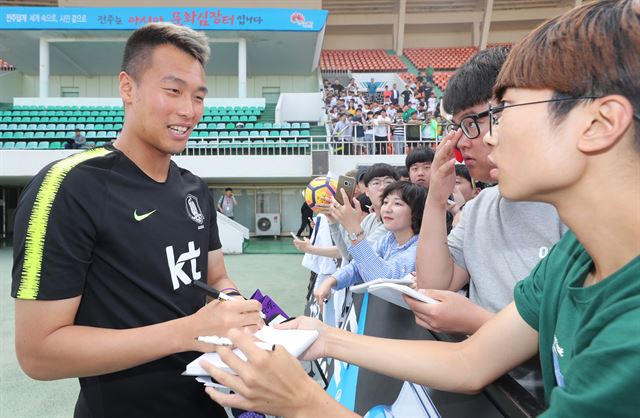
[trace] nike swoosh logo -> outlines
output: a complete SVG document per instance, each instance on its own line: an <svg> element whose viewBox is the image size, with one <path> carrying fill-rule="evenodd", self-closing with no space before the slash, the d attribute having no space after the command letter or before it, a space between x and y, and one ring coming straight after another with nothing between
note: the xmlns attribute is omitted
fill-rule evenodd
<svg viewBox="0 0 640 418"><path fill-rule="evenodd" d="M134 210L134 219L139 222L147 218L157 211L158 210L154 210L150 212L143 214L139 215L137 214L137 210Z"/></svg>

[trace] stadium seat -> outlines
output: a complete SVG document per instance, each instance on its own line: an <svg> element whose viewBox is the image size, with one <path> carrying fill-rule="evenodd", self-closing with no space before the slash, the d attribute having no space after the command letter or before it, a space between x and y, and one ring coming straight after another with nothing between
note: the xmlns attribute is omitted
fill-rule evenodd
<svg viewBox="0 0 640 418"><path fill-rule="evenodd" d="M40 149L48 149L50 147L50 143L47 141L41 141L37 144L37 148Z"/></svg>
<svg viewBox="0 0 640 418"><path fill-rule="evenodd" d="M5 143L4 141L3 149L11 149L15 148L15 142L13 141L6 141Z"/></svg>
<svg viewBox="0 0 640 418"><path fill-rule="evenodd" d="M49 146L49 149L61 149L63 148L62 143L58 141L53 141L55 142L51 142Z"/></svg>
<svg viewBox="0 0 640 418"><path fill-rule="evenodd" d="M14 148L17 149L26 149L27 147L27 142L23 141L17 141L15 144Z"/></svg>

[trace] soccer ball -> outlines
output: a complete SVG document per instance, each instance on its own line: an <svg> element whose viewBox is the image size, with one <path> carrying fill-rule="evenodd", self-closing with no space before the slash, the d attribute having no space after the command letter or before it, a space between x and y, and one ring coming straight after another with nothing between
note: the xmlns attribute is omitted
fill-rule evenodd
<svg viewBox="0 0 640 418"><path fill-rule="evenodd" d="M310 181L307 186L304 193L305 201L312 210L315 210L316 205L320 203L330 203L331 197L336 195L336 183L335 181L324 176L320 177L317 177Z"/></svg>

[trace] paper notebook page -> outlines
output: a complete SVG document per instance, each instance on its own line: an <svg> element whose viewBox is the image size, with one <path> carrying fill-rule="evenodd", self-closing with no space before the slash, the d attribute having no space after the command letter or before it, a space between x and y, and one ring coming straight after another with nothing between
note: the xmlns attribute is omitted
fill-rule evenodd
<svg viewBox="0 0 640 418"><path fill-rule="evenodd" d="M269 344L275 344L283 346L289 353L296 357L300 356L318 337L318 332L315 330L280 330L267 326L265 326L253 335L258 339ZM184 375L197 376L207 375L206 371L198 364L203 358L215 366L233 374L235 373L227 364L222 361L217 353L205 353L187 365L185 370ZM237 348L232 351L241 358L246 361L246 356Z"/></svg>
<svg viewBox="0 0 640 418"><path fill-rule="evenodd" d="M380 278L370 281L366 282L356 285L350 287L351 292L358 294L366 292L370 286L383 283L394 283L402 285L411 285L414 281L414 275L409 274L399 279Z"/></svg>
<svg viewBox="0 0 640 418"><path fill-rule="evenodd" d="M439 302L407 286L393 283L380 283L382 284L373 285L368 289L369 293L406 309L410 309L404 300L403 295L408 295L423 302L430 303L437 303Z"/></svg>

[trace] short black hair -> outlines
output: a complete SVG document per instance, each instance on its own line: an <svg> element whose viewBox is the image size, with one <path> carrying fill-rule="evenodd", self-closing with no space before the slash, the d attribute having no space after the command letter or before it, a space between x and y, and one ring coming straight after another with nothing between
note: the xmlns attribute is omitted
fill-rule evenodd
<svg viewBox="0 0 640 418"><path fill-rule="evenodd" d="M399 179L398 175L395 169L391 165L384 163L377 163L370 166L363 178L365 186L368 186L369 182L373 179L379 177L391 177L397 180Z"/></svg>
<svg viewBox="0 0 640 418"><path fill-rule="evenodd" d="M134 31L127 41L125 45L121 67L121 71L125 72L138 82L149 65L155 48L162 45L172 45L193 57L204 67L210 56L210 49L207 36L188 27L178 25L168 22L155 22L146 25Z"/></svg>
<svg viewBox="0 0 640 418"><path fill-rule="evenodd" d="M479 52L474 55L462 65L452 76L447 85L442 101L445 112L451 115L458 113L476 105L487 102L492 98L494 84L511 48L502 46L501 47L489 48Z"/></svg>
<svg viewBox="0 0 640 418"><path fill-rule="evenodd" d="M473 184L473 182L468 169L465 164L456 164L455 166L455 170L456 176L459 176L465 178L469 183Z"/></svg>
<svg viewBox="0 0 640 418"><path fill-rule="evenodd" d="M409 171L412 165L416 163L432 163L434 159L435 152L429 147L422 146L413 149L407 156L405 162L405 168Z"/></svg>
<svg viewBox="0 0 640 418"><path fill-rule="evenodd" d="M406 177L407 177L408 179L409 175L407 168L404 166L397 166L396 169L397 175L398 173L399 178Z"/></svg>
<svg viewBox="0 0 640 418"><path fill-rule="evenodd" d="M228 188L225 188L225 192L228 191L232 191L234 190L230 187L226 187Z"/></svg>
<svg viewBox="0 0 640 418"><path fill-rule="evenodd" d="M397 193L404 202L408 204L411 210L411 226L414 234L418 234L420 231L427 194L427 190L421 186L412 183L404 180L395 182L387 186L384 191L382 196L382 200L386 199L387 196L393 193Z"/></svg>

